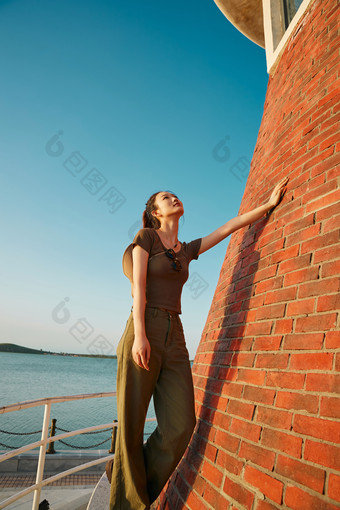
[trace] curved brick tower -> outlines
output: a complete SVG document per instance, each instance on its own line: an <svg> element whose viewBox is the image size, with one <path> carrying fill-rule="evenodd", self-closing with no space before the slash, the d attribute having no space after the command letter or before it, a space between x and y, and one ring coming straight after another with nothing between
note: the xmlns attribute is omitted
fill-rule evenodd
<svg viewBox="0 0 340 510"><path fill-rule="evenodd" d="M161 496L158 508L202 510L249 509L255 510L296 509L329 510L339 508L340 493L339 402L337 395L340 385L339 320L339 242L340 193L338 186L340 171L339 17L339 2L335 0L315 0L310 3L291 35L274 73L270 75L262 122L239 214L265 203L278 180L288 175L290 180L283 200L271 215L232 235L193 367L198 420L192 441L185 455Z"/></svg>

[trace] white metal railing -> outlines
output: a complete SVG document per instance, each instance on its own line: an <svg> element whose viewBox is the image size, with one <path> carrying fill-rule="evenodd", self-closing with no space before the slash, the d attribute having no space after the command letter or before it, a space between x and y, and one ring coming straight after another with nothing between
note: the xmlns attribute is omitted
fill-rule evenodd
<svg viewBox="0 0 340 510"><path fill-rule="evenodd" d="M1 510L26 495L34 491L32 510L38 510L41 491L42 487L69 475L112 459L115 455L109 455L74 467L43 480L44 467L45 463L46 447L50 442L54 442L69 437L107 428L117 427L118 423L116 421L111 423L98 425L56 435L52 437L48 437L49 424L51 407L52 403L60 403L75 400L108 397L112 397L116 396L116 392L106 392L104 393L83 394L77 395L50 397L8 405L0 408L0 414L2 414L38 406L44 405L45 407L41 437L40 441L34 442L4 454L0 456L0 462L7 460L20 454L38 447L40 447L35 484L0 502L0 510ZM147 418L146 422L155 421L157 418Z"/></svg>

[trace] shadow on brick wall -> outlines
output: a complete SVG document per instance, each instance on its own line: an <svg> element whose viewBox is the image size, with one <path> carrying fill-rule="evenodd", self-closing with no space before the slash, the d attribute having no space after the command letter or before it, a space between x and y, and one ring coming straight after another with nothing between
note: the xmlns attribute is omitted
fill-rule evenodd
<svg viewBox="0 0 340 510"><path fill-rule="evenodd" d="M208 480L223 475L220 471L204 461L208 459L222 467L228 465L228 469L237 475L244 465L213 445L223 446L225 450L236 453L239 440L227 433L231 419L227 412L228 397L242 398L243 385L233 383L236 378L242 381L242 371L247 364L246 355L251 355L252 338L244 338L247 325L247 315L251 308L252 300L257 299L254 295L254 279L257 272L261 267L260 252L256 250L256 243L271 216L259 219L245 231L234 232L233 236L240 237L240 241L233 239L228 248L202 338L195 359L193 370L196 402L201 402L197 407L197 423L189 446L183 458L160 496L158 508L176 510L184 508L188 499L197 497L192 493L192 485L199 494L201 486L204 491L205 484L201 474ZM210 495L204 499L216 508L223 508L227 501L209 485ZM236 245L237 252L229 278L227 274L231 248ZM240 355L243 359L242 368L238 368Z"/></svg>

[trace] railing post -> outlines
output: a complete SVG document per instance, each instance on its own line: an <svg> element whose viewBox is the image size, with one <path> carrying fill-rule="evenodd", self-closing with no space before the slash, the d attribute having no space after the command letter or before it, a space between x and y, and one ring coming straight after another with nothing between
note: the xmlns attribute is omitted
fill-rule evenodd
<svg viewBox="0 0 340 510"><path fill-rule="evenodd" d="M41 439L42 443L40 447L38 464L36 476L36 484L38 484L37 490L35 488L32 509L33 510L38 510L40 498L41 490L41 484L43 477L45 459L46 445L46 441L48 437L48 428L50 415L51 403L47 403L45 406L44 418L43 423Z"/></svg>
<svg viewBox="0 0 340 510"><path fill-rule="evenodd" d="M51 421L51 428L50 437L54 437L55 436L56 422L57 421L54 417ZM54 454L56 453L54 447L54 442L50 442L48 448L46 452L48 454Z"/></svg>
<svg viewBox="0 0 340 510"><path fill-rule="evenodd" d="M115 451L115 445L117 433L117 427L118 426L114 425L112 431L111 446L109 452L110 453L114 453ZM117 420L114 420L115 425L117 422Z"/></svg>

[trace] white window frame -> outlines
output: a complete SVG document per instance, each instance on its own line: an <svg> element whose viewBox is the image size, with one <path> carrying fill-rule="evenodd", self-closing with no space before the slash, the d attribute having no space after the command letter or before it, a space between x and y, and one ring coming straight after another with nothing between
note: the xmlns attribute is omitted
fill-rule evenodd
<svg viewBox="0 0 340 510"><path fill-rule="evenodd" d="M263 12L264 32L267 66L267 71L270 75L274 73L284 49L299 21L302 16L308 7L314 0L304 0L301 4L274 51L274 37L278 37L278 23L280 23L281 15L281 0L262 0Z"/></svg>

